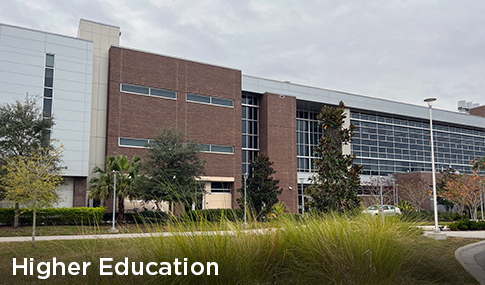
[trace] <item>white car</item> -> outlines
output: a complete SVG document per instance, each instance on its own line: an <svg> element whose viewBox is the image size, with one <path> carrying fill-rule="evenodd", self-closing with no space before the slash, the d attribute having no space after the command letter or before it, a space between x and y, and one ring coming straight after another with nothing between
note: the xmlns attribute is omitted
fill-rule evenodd
<svg viewBox="0 0 485 285"><path fill-rule="evenodd" d="M390 216L399 215L401 214L401 210L397 207L389 205L383 205L382 207L382 211L384 216ZM374 215L379 215L380 207L379 205L373 205L362 211L364 212L362 213Z"/></svg>

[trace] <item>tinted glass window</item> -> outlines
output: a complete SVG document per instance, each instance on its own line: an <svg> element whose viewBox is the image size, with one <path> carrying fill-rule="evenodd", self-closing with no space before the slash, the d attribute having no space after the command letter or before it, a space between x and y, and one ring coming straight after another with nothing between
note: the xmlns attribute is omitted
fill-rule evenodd
<svg viewBox="0 0 485 285"><path fill-rule="evenodd" d="M212 104L224 106L228 106L233 107L234 103L233 100L227 99L222 98L212 97Z"/></svg>
<svg viewBox="0 0 485 285"><path fill-rule="evenodd" d="M131 92L136 93L149 95L149 88L147 87L140 86L128 84L122 84L121 87L121 91L127 92Z"/></svg>
<svg viewBox="0 0 485 285"><path fill-rule="evenodd" d="M186 96L186 100L189 101L202 103L206 103L210 104L210 97L208 96L199 95L187 93Z"/></svg>
<svg viewBox="0 0 485 285"><path fill-rule="evenodd" d="M174 91L159 89L154 88L150 88L150 95L158 96L163 97L170 98L174 98L175 100L177 92Z"/></svg>

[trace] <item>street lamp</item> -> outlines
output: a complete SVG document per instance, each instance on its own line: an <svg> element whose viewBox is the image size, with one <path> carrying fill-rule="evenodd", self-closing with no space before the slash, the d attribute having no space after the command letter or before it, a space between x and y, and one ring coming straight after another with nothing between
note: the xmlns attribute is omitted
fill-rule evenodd
<svg viewBox="0 0 485 285"><path fill-rule="evenodd" d="M113 214L112 219L113 219L112 223L112 227L110 230L111 233L118 233L118 231L115 226L115 221L116 203L116 180L117 176L116 174L120 172L118 171L112 170L112 172L114 176L114 181L113 185L114 189L113 200Z"/></svg>
<svg viewBox="0 0 485 285"><path fill-rule="evenodd" d="M304 213L305 209L304 206L304 190L303 185L304 187L303 183L305 180L305 178L299 178L299 179L301 182L301 187L302 203L302 217L304 217Z"/></svg>
<svg viewBox="0 0 485 285"><path fill-rule="evenodd" d="M391 180L393 188L393 199L394 207L398 206L397 205L396 196L396 190L395 179L393 175L392 174L388 174L388 175Z"/></svg>
<svg viewBox="0 0 485 285"><path fill-rule="evenodd" d="M246 207L247 209L246 194L247 188L246 181L248 177L248 173L244 173L243 175L244 181L244 225L247 225L247 212Z"/></svg>
<svg viewBox="0 0 485 285"><path fill-rule="evenodd" d="M379 176L380 190L380 205L382 210L383 204L383 187L382 183L383 177L381 176Z"/></svg>
<svg viewBox="0 0 485 285"><path fill-rule="evenodd" d="M433 135L432 114L432 106L434 101L436 101L436 98L428 98L423 101L428 103L429 110L430 122L431 144L431 149L432 171L433 193L434 221L435 219L435 229L432 233L440 233L440 230L438 224L438 209L437 204L436 183L435 163L434 154L434 142Z"/></svg>

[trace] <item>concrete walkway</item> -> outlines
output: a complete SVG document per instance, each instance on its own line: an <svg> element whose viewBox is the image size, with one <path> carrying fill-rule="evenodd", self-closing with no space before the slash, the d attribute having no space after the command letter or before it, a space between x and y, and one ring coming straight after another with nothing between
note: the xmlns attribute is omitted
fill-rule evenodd
<svg viewBox="0 0 485 285"><path fill-rule="evenodd" d="M485 285L485 231L441 231L448 237L459 237L466 238L483 239L484 241L479 242L467 245L460 248L455 251L455 257L460 263L480 284ZM432 232L424 232L425 236L426 235Z"/></svg>
<svg viewBox="0 0 485 285"><path fill-rule="evenodd" d="M44 241L67 240L97 239L105 239L128 238L155 237L161 236L165 237L185 235L186 236L213 235L220 234L234 235L236 233L232 231L200 231L198 232L170 232L142 233L116 234L83 235L70 235L48 236L41 236L35 237L35 241ZM31 242L33 237L29 236L24 236L20 237L19 236L15 237L0 237L0 242ZM245 230L241 232L250 232L254 233L261 234L265 233L269 231L273 231L275 229L254 229L250 230Z"/></svg>

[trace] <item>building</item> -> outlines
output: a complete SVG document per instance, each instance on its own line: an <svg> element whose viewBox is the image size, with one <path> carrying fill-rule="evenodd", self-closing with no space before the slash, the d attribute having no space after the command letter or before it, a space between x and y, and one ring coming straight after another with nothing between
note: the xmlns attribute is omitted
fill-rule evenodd
<svg viewBox="0 0 485 285"><path fill-rule="evenodd" d="M73 178L73 197L84 196L84 204L79 199L71 205L76 206L87 204L86 193L90 170L95 166L103 166L105 155L125 154L130 157L136 154L143 156L146 152L145 144L162 128L175 127L184 130L188 138L195 139L203 145L202 158L206 160L206 175L202 177L207 191L204 201L204 208L236 208L237 189L242 186L242 173L252 173L248 163L259 153L265 153L273 162L283 192L280 198L292 212L297 212L301 206L301 189L307 186L314 169L312 160L316 158L312 150L323 131L317 125L316 116L323 105L337 106L341 100L345 103L347 115L346 125L356 124L355 139L351 146L344 146L344 152L357 154L356 163L364 165L363 181L369 181L374 177L413 174L430 177L431 171L429 108L382 99L244 75L240 70L187 60L119 46L120 28L81 19L78 38L67 37L5 25L0 26L1 73L13 77L24 77L1 82L0 91L5 100L22 97L25 93L38 94L45 88L43 79L49 67L40 58L55 55L53 83L52 109L58 122L51 135L67 143L83 137L82 144L66 144L65 161L69 171L66 176ZM469 111L473 115L433 109L436 170L451 167L463 173L471 172L470 162L475 158L485 156L485 119L481 107ZM60 37L70 49L47 49L46 40L50 42ZM83 82L83 105L79 99L80 89L64 85L62 79ZM20 39L24 41L43 38L44 44L32 51ZM26 54L35 53L36 63L25 63L23 58L13 57L10 53ZM77 52L76 45L85 45L83 63ZM28 68L35 65L38 72L30 77ZM83 117L71 117L73 111L83 113ZM29 82L30 89L14 82ZM82 159L74 156L80 152Z"/></svg>

